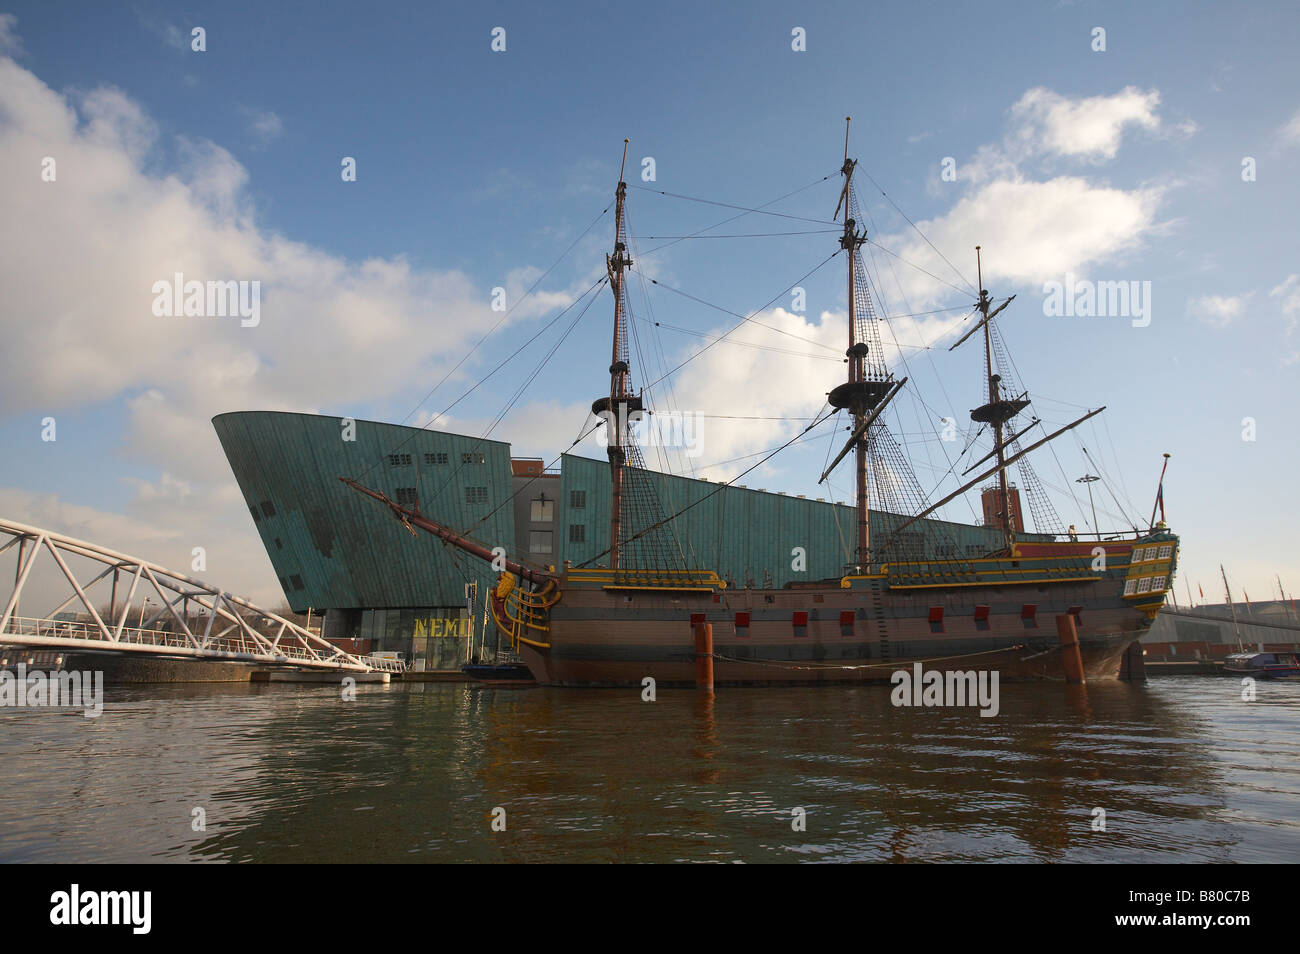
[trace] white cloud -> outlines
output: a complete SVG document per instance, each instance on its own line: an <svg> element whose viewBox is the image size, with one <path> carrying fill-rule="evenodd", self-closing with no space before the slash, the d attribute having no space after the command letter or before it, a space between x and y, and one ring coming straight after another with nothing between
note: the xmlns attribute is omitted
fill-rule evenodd
<svg viewBox="0 0 1300 954"><path fill-rule="evenodd" d="M1270 297L1280 299L1283 312L1289 318L1288 333L1295 330L1297 318L1300 318L1300 274L1292 274L1281 283L1270 291Z"/></svg>
<svg viewBox="0 0 1300 954"><path fill-rule="evenodd" d="M1295 332L1300 321L1300 274L1293 274L1269 292L1270 298L1279 299L1286 322L1285 332L1288 341ZM1283 364L1288 366L1300 362L1300 349L1289 348L1282 356Z"/></svg>
<svg viewBox="0 0 1300 954"><path fill-rule="evenodd" d="M1278 136L1283 143L1288 144L1300 143L1300 109L1278 131Z"/></svg>
<svg viewBox="0 0 1300 954"><path fill-rule="evenodd" d="M920 311L963 293L957 289L974 284L973 246L982 246L985 288L999 282L1036 285L1072 274L1082 278L1087 270L1135 249L1156 226L1156 213L1169 184L1124 189L1071 172L1063 175L1056 166L1109 160L1117 155L1126 129L1133 126L1153 132L1164 129L1157 113L1160 92L1127 87L1116 94L1072 99L1042 87L1030 89L1009 109L1007 131L999 141L979 147L971 158L957 166L957 186L967 191L945 214L917 224L929 243L912 231L875 237L878 243L902 258L889 269L882 258L879 270L888 280L885 291L889 296L901 292L912 309ZM1172 127L1179 134L1191 134L1196 124L1185 121ZM957 278L953 266L969 278Z"/></svg>
<svg viewBox="0 0 1300 954"><path fill-rule="evenodd" d="M1204 296L1188 301L1188 312L1209 326L1220 328L1226 327L1241 317L1250 294L1236 296L1226 296L1214 295Z"/></svg>
<svg viewBox="0 0 1300 954"><path fill-rule="evenodd" d="M172 23L152 18L137 9L135 12L140 25L163 41L167 46L179 51L190 51L191 37L188 30L184 30Z"/></svg>
<svg viewBox="0 0 1300 954"><path fill-rule="evenodd" d="M263 144L267 143L281 135L283 128L282 119L275 112L267 110L259 110L246 108L242 110L248 121L250 132Z"/></svg>
<svg viewBox="0 0 1300 954"><path fill-rule="evenodd" d="M919 230L962 272L974 278L974 245L981 245L985 286L996 293L992 285L999 282L1033 285L1060 278L1069 272L1081 275L1090 267L1136 247L1151 228L1162 193L1157 187L1126 190L1093 184L1081 177L1061 176L1045 181L1001 179L988 183L962 199L944 216L918 223ZM891 274L882 259L880 269L888 275L896 274L909 303L917 311L958 294L919 269L959 286L961 282L934 250L914 233L881 237L880 244L902 258Z"/></svg>
<svg viewBox="0 0 1300 954"><path fill-rule="evenodd" d="M16 57L25 53L21 40L16 33L17 17L12 14L0 13L0 55L6 55Z"/></svg>
<svg viewBox="0 0 1300 954"><path fill-rule="evenodd" d="M960 171L960 177L968 182L980 183L997 177L1015 177L1026 160L1042 158L1064 158L1093 162L1109 161L1117 155L1125 129L1133 125L1153 133L1161 129L1161 121L1156 111L1160 101L1158 90L1143 91L1130 86L1115 94L1072 99L1042 87L1030 88L1009 110L1008 132L1000 142L982 146ZM1185 136L1196 132L1196 123L1185 121L1174 125L1172 132Z"/></svg>
<svg viewBox="0 0 1300 954"><path fill-rule="evenodd" d="M1113 159L1117 152L1124 127L1131 123L1150 130L1158 128L1160 122L1155 111L1161 98L1157 90L1142 91L1130 86L1112 96L1097 96L1071 100L1053 91L1039 87L1027 91L1011 110L1011 116L1021 124L1018 135L1028 138L1037 147L1058 155Z"/></svg>

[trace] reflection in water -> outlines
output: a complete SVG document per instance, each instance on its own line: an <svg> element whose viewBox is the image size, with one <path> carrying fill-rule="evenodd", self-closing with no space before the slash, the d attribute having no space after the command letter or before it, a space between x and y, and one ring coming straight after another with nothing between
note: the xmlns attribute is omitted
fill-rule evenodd
<svg viewBox="0 0 1300 954"><path fill-rule="evenodd" d="M1300 684L1261 683L1257 702L1242 702L1236 682L1208 676L1077 687L1003 684L999 716L981 719L977 709L894 708L888 687L660 692L652 704L633 690L490 690L448 684L359 685L356 702L341 703L337 690L318 686L255 685L110 687L103 717L87 720L77 711L0 709L0 749L8 796L0 806L0 860L449 861L782 860L1295 861L1300 853ZM791 808L806 810L806 831L793 831ZM507 830L491 831L492 811L505 809ZM1105 810L1106 832L1092 830L1095 808ZM206 831L191 827L198 808L206 814Z"/></svg>

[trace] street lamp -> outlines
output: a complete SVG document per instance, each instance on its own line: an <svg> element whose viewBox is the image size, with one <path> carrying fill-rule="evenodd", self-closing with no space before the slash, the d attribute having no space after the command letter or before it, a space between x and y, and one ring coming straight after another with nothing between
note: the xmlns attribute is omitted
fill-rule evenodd
<svg viewBox="0 0 1300 954"><path fill-rule="evenodd" d="M1083 483L1087 485L1094 528L1098 541L1100 541L1100 533L1096 518L1095 510L1095 506L1091 489L1091 483L1096 482L1102 478L1094 475L1086 474L1082 477L1075 480L1078 483Z"/></svg>

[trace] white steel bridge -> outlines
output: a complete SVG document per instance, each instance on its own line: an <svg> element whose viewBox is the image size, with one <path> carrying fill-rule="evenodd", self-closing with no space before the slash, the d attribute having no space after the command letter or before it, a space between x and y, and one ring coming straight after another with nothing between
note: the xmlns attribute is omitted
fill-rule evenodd
<svg viewBox="0 0 1300 954"><path fill-rule="evenodd" d="M399 672L405 665L397 660L350 654L295 623L208 584L150 562L43 529L0 518L0 557L17 549L13 580L0 580L0 600L4 600L0 626L0 647L85 651L244 662L279 668L365 672ZM23 595L39 559L56 567L72 595L38 617L20 615ZM80 567L103 568L92 578L79 578L67 560L70 555ZM148 612L132 603L139 593L159 600ZM259 619L264 632L252 624ZM75 613L64 612L75 605Z"/></svg>

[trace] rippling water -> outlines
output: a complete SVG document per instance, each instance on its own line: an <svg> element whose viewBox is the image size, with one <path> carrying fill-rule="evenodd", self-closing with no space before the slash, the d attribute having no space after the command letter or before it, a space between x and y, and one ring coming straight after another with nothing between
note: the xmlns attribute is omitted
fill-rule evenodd
<svg viewBox="0 0 1300 954"><path fill-rule="evenodd" d="M974 709L894 709L888 687L721 690L711 702L692 691L662 691L654 704L641 701L639 692L606 690L487 690L456 684L361 685L355 702L341 703L337 687L268 685L109 687L103 717L87 720L79 711L0 709L0 756L6 798L0 800L0 860L9 861L772 861L1297 861L1300 852L1300 683L1260 683L1255 702L1242 702L1237 680L1208 677L1159 677L1144 685L1003 685L1000 715L982 719ZM492 810L505 808L506 832L491 831ZM206 832L190 829L195 807L206 812ZM806 831L791 830L795 806L806 811ZM1091 830L1097 807L1106 812L1106 832Z"/></svg>

